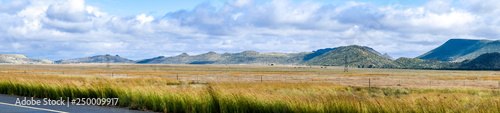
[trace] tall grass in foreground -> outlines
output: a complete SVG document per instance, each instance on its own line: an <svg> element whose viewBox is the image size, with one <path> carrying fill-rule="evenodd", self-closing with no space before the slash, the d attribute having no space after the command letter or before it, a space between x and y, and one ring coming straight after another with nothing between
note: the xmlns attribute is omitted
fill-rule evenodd
<svg viewBox="0 0 500 113"><path fill-rule="evenodd" d="M346 87L328 83L293 83L273 82L255 83L251 82L243 83L212 83L205 85L183 85L177 81L161 78L143 79L145 78L122 79L71 77L24 75L5 75L0 75L0 93L5 94L56 99L60 97L83 98L119 98L119 106L134 109L164 112L222 112L226 113L241 112L406 112L500 112L500 93L495 90L451 89L414 89L380 88L369 89L358 87Z"/></svg>

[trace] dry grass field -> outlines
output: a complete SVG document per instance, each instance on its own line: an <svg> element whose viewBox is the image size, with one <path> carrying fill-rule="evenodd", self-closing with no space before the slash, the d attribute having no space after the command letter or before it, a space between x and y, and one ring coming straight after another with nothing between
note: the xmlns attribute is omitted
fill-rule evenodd
<svg viewBox="0 0 500 113"><path fill-rule="evenodd" d="M43 98L75 97L84 98L91 98L114 97L120 98L119 106L134 109L163 112L500 112L500 72L492 71L419 70L393 69L370 69L352 68L347 72L343 72L343 67L295 66L268 66L246 65L172 65L142 64L70 64L36 65L23 65L1 64L0 69L0 93Z"/></svg>

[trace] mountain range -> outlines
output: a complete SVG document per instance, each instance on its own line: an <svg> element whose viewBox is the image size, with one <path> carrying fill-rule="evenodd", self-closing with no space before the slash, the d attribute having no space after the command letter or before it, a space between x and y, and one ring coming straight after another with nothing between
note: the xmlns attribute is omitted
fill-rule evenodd
<svg viewBox="0 0 500 113"><path fill-rule="evenodd" d="M458 39L450 39L442 45L426 53L415 58L399 58L395 60L386 53L382 54L370 47L355 45L321 49L310 52L290 53L261 53L254 51L245 51L238 53L225 53L221 54L211 51L207 53L192 56L186 53L175 56L168 57L162 56L148 59L144 59L135 61L115 55L100 55L89 57L56 61L55 63L59 63L63 64L72 63L128 63L151 64L248 64L267 65L271 64L290 65L311 65L334 66L341 66L346 64L352 67L367 68L397 68L420 69L500 69L499 63L500 57L497 56L500 51L500 41L484 40ZM40 59L30 59L23 55L11 55L5 54L0 57L0 63L22 63L26 64L47 63L54 63L51 61Z"/></svg>
<svg viewBox="0 0 500 113"><path fill-rule="evenodd" d="M161 56L153 58L134 61L117 56L101 55L90 57L56 61L56 63L107 63L108 60L111 63L128 63L151 64L248 64L267 65L271 64L290 65L320 65L339 66L345 64L345 56L348 52L350 55L348 61L351 66L362 67L396 67L390 62L394 59L386 54L383 55L371 48L366 46L350 45L352 46L344 46L333 48L320 49L312 52L290 53L261 53L254 51L245 51L238 53L226 53L220 54L212 51L207 53L192 56L186 53L183 53L179 55L170 57Z"/></svg>
<svg viewBox="0 0 500 113"><path fill-rule="evenodd" d="M175 56L171 57L167 57L161 56L149 59L139 60L138 59L137 63L150 64L268 64L272 63L283 64L292 64L300 62L307 53L289 53L291 54L283 53L261 53L254 51L244 51L239 53L227 53L221 54L213 52L210 52L203 54L191 56L185 53Z"/></svg>
<svg viewBox="0 0 500 113"><path fill-rule="evenodd" d="M388 61L392 58L388 55L384 56L370 47L353 45L354 46L345 46L341 47L333 48L320 49L312 52L290 53L260 53L256 51L245 51L238 53L227 53L221 54L213 52L210 52L198 55L191 56L186 53L181 54L176 56L170 57L161 56L149 59L138 60L137 63L146 64L256 64L265 65L270 64L293 65L297 64L320 65L343 65L343 63L336 62L322 63L316 62L321 58L328 57L328 55L322 55L325 54L338 53L331 51L341 50L345 48L354 48L361 49L365 52L371 53L369 55L377 56ZM327 59L340 59L343 53L342 53L334 57ZM384 58L388 56L390 58Z"/></svg>

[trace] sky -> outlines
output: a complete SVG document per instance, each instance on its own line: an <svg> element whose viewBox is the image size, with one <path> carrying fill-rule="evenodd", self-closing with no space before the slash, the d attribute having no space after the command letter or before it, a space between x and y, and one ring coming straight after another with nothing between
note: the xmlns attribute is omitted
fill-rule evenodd
<svg viewBox="0 0 500 113"><path fill-rule="evenodd" d="M452 38L498 40L500 35L500 7L500 3L495 0L348 0L139 0L9 0L0 0L0 54L24 54L31 58L55 60L68 59L107 54L116 55L135 60L151 58L159 56L173 56L183 53L194 55L205 53L211 51L222 53L228 52L233 53L251 50L262 52L281 52L286 53L309 52L319 49L351 45L358 45L369 46L382 53L387 53L395 58L404 57L414 58L437 47Z"/></svg>

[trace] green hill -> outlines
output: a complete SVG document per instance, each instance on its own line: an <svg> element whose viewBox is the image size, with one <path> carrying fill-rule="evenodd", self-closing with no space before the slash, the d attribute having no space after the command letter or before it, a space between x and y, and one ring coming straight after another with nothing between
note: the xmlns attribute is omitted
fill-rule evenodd
<svg viewBox="0 0 500 113"><path fill-rule="evenodd" d="M475 59L469 60L463 62L460 68L463 69L500 69L500 53L496 52L492 53L489 53L483 54L476 58Z"/></svg>
<svg viewBox="0 0 500 113"><path fill-rule="evenodd" d="M399 58L394 61L395 64L398 65L398 68L407 69L453 69L459 67L456 65L460 63L444 62L434 59L426 60L414 58L409 58L401 57L403 58Z"/></svg>
<svg viewBox="0 0 500 113"><path fill-rule="evenodd" d="M442 61L450 61L459 62L463 61L467 59L473 59L477 57L482 54L490 52L500 52L500 40L495 41L487 40L481 40L461 39L450 39L442 45L437 48L415 58L422 59L436 59Z"/></svg>
<svg viewBox="0 0 500 113"><path fill-rule="evenodd" d="M321 49L311 52L313 53L308 54L304 57L304 61L306 61L318 56L319 56L332 50L338 49L336 48L324 48L326 49ZM365 49L376 54L377 55L393 60L394 60L391 56L386 53L384 54L382 54L372 48L371 48L367 46L363 46Z"/></svg>
<svg viewBox="0 0 500 113"><path fill-rule="evenodd" d="M398 67L391 60L373 52L375 50L367 48L366 48L362 46L354 45L350 45L352 46L342 46L321 55L313 58L307 61L305 61L306 64L311 65L320 65L337 66L341 66L345 64L346 55L347 57L347 61L348 65L352 67L369 68L391 68Z"/></svg>

